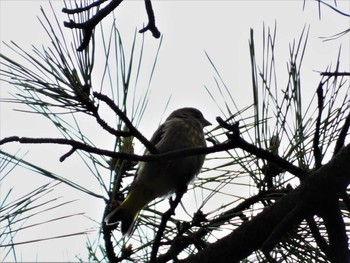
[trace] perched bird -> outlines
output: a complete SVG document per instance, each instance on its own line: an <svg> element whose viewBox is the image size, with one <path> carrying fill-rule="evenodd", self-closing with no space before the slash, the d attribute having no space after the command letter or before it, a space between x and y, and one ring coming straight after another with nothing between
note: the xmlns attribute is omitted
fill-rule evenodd
<svg viewBox="0 0 350 263"><path fill-rule="evenodd" d="M123 235L130 235L136 220L141 210L154 199L168 195L177 191L184 191L189 183L200 171L205 159L205 155L194 155L165 161L145 162L140 162L134 181L127 196L120 206L115 209L106 216L105 221L106 225L114 225L121 221L121 231ZM211 123L205 119L200 111L194 108L182 108L172 112L162 125L156 131L153 135L150 141L154 144L159 153L163 153L188 148L201 147L205 147L206 143L203 130L205 126L211 125ZM150 153L146 150L144 154L146 155Z"/></svg>

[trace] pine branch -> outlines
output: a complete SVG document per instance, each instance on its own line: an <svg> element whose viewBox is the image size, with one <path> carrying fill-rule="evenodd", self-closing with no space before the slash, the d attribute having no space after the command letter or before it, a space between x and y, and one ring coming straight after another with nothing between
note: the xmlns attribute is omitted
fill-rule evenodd
<svg viewBox="0 0 350 263"><path fill-rule="evenodd" d="M152 247L150 262L156 262L156 259L161 240L162 237L167 223L171 216L175 214L175 210L179 203L180 203L181 199L186 191L187 190L182 190L184 191L178 191L176 194L175 200L170 199L170 208L163 214L162 219L160 224L155 238Z"/></svg>
<svg viewBox="0 0 350 263"><path fill-rule="evenodd" d="M127 153L105 150L90 146L78 141L68 139L56 138L31 138L14 136L3 138L5 139L0 140L0 145L12 142L17 142L25 144L44 144L42 143L68 145L72 146L72 148L68 153L60 158L60 161L63 161L69 156L77 150L82 150L87 152L126 160L139 161L161 161L195 155L206 154L230 150L238 148L248 152L255 156L272 162L281 168L287 171L301 179L305 178L306 171L294 165L286 160L275 154L249 143L239 136L238 123L234 125L226 124L219 116L217 119L220 124L230 131L227 135L228 137L228 141L209 147L188 148L164 153L148 155L138 155ZM133 134L136 138L138 135Z"/></svg>
<svg viewBox="0 0 350 263"><path fill-rule="evenodd" d="M265 209L251 220L243 223L239 228L235 229L232 233L210 245L205 249L189 257L181 262L222 262L229 258L231 262L237 262L247 257L254 251L261 249L266 255L281 239L283 234L294 226L299 224L302 220L314 215L321 215L324 219L333 221L337 225L336 229L327 228L329 236L329 246L333 248L333 254L336 258L333 258L334 262L347 262L343 260L349 257L349 253L343 225L339 213L333 214L335 211L329 209L340 196L350 184L350 145L347 145L329 162L317 170L309 173L305 180L301 182L300 186L295 189L271 206ZM339 251L339 255L334 255L335 251Z"/></svg>
<svg viewBox="0 0 350 263"><path fill-rule="evenodd" d="M83 30L83 39L80 45L77 49L77 51L82 51L86 49L89 44L91 38L94 30L97 25L108 15L121 4L123 0L111 0L109 4L99 10L93 17L86 21L82 23L77 23L71 19L69 22L64 22L64 26L71 29L79 29ZM138 32L143 33L149 30L155 38L159 38L161 34L157 28L155 24L155 17L152 5L150 0L145 0L145 8L147 13L148 19L148 25ZM85 7L81 8L72 9L64 8L62 10L63 13L71 14L75 14L90 10L91 8L99 6L107 0L99 0Z"/></svg>

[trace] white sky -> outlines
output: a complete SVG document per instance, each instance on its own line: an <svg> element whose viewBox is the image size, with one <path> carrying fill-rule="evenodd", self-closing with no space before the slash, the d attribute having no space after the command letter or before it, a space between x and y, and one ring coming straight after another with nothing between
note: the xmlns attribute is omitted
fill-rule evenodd
<svg viewBox="0 0 350 263"><path fill-rule="evenodd" d="M318 19L318 9L316 1L307 1L305 10L303 10L303 1L197 1L153 1L157 25L164 37L159 59L153 79L151 101L140 128L149 138L157 126L162 115L165 104L171 94L172 98L167 114L174 109L184 106L198 107L211 122L215 124L215 116L220 115L220 111L208 96L203 86L212 87L215 94L214 73L205 55L204 50L211 57L237 102L240 108L250 105L252 101L251 79L248 41L250 28L254 28L256 49L261 53L262 33L263 25L273 28L277 24L277 63L279 70L281 89L286 86L287 64L289 52L289 43L299 38L304 25L310 25L310 33L303 65L302 90L306 100L314 93L320 78L316 71L322 71L330 64L335 65L340 45L342 48L341 70L350 71L350 46L349 35L334 41L324 42L319 38L333 35L350 27L349 18L341 16L322 5L322 20ZM49 11L48 1L24 1L0 0L0 40L7 42L13 40L28 51L31 45L47 45L47 38L38 21L36 16L40 16L40 6ZM70 157L62 165L57 159L68 150L60 146L52 152L53 146L21 146L13 144L2 148L15 153L20 147L22 155L29 149L26 159L52 170L62 175L71 174L72 178L79 181L82 177L85 184L90 186L96 191L96 181L88 182L89 176L81 177L84 166L76 157ZM86 237L56 240L18 247L17 256L24 261L49 261L74 260L74 255L86 255L85 245ZM12 135L43 137L54 137L59 135L55 129L41 120L40 116L29 115L12 111L14 105L1 103L1 125L0 134L1 138ZM124 1L116 11L117 23L126 43L130 43L135 28L140 28L147 20L143 1ZM103 202L85 196L62 186L62 190L54 193L63 196L63 200L80 199L65 209L63 214L70 209L74 212L86 212L87 216L99 221L104 207ZM12 181L8 179L1 187L1 195L5 194L11 186L15 186L14 193L20 195L48 181L42 177L23 171L11 174ZM82 217L78 223L67 220L64 229L45 228L39 236L62 234L97 227L88 220ZM153 39L148 31L146 35L146 56L149 49L151 58L159 40ZM341 10L350 13L350 1L337 1ZM7 84L1 83L1 97L4 98L11 89ZM63 1L51 1L59 14L63 5ZM101 141L95 143L107 148L110 141L100 137ZM27 240L32 238L34 233L26 234L17 240ZM8 54L8 50L1 42L1 53ZM66 34L70 34L69 29L65 29ZM64 16L59 16L63 23ZM94 241L95 235L90 236Z"/></svg>

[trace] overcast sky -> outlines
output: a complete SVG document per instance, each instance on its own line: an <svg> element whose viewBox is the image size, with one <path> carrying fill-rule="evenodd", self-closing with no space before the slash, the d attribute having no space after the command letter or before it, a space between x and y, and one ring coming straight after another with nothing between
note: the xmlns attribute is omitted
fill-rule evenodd
<svg viewBox="0 0 350 263"><path fill-rule="evenodd" d="M204 85L210 88L216 93L213 77L214 73L205 55L205 50L217 67L240 108L244 108L252 103L251 77L248 41L251 27L254 31L256 48L261 55L262 34L263 26L272 28L277 24L277 49L276 62L279 71L281 90L286 84L289 45L294 39L298 39L304 26L310 26L310 31L303 68L302 83L303 94L307 100L315 91L320 78L317 72L325 70L328 65L336 63L339 47L342 46L341 70L348 71L350 67L350 46L349 35L333 41L324 42L320 37L329 37L350 27L350 19L338 14L322 5L320 21L316 1L307 1L303 10L303 1L201 1L153 1L157 25L163 36L163 43L152 83L152 92L149 106L145 114L145 118L139 126L148 138L158 125L168 98L172 97L169 107L165 115L177 108L185 106L198 107L211 122L215 124L215 116L220 115L220 111L205 90ZM12 40L29 51L31 45L48 45L48 40L37 18L40 14L40 6L49 11L48 1L24 1L0 0L0 38L7 43ZM56 240L18 247L19 259L25 261L50 261L73 260L75 255L86 255L85 246L86 237ZM44 126L48 122L41 122L40 117L12 111L15 105L1 104L1 138L12 135L44 137L59 136L55 128ZM73 157L62 164L57 160L67 150L60 148L49 155L45 153L52 151L52 146L21 147L21 155L26 153L26 149L32 148L25 158L47 168L53 168L57 173L74 176L84 171L84 165ZM139 0L124 1L116 12L117 23L125 43L131 43L135 28L140 29L147 20L143 2ZM64 200L80 199L68 208L73 212L84 212L99 223L104 207L104 203L62 187L61 194ZM10 186L15 186L14 194L22 194L48 181L38 175L28 174L22 171L15 177L11 174L6 185L2 184L0 194L7 193ZM68 222L63 230L53 231L52 227L45 228L45 234L37 235L42 237L79 231L91 228L97 232L96 225L85 219L79 221L79 226ZM151 57L159 42L147 32L145 38L146 45L145 54ZM52 1L54 7L63 23L66 18L60 14L64 1ZM345 12L350 13L350 1L337 1L339 8ZM7 92L13 89L6 84L1 83L1 98L8 97ZM14 153L20 148L17 144L2 148ZM32 233L17 237L18 241L31 239L35 234ZM99 40L96 44L96 56L102 55ZM8 49L1 42L1 53L10 54ZM107 148L110 141L96 142ZM91 187L95 190L96 182L91 182ZM64 29L66 34L70 34L70 29ZM94 240L96 232L90 236Z"/></svg>

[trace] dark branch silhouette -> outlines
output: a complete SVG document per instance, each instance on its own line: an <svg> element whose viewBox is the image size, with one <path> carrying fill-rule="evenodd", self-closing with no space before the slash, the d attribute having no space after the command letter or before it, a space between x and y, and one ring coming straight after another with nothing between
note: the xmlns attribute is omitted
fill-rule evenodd
<svg viewBox="0 0 350 263"><path fill-rule="evenodd" d="M322 114L324 106L323 86L323 83L321 82L318 87L317 89L318 107L318 115L316 120L316 124L313 142L314 153L315 161L315 167L316 169L320 167L322 163L322 154L321 150L319 146L320 136L320 130Z"/></svg>
<svg viewBox="0 0 350 263"><path fill-rule="evenodd" d="M90 10L91 8L99 6L106 1L108 0L97 0L91 4L81 8L77 8L73 9L63 8L62 11L63 13L72 14L80 13L86 11Z"/></svg>
<svg viewBox="0 0 350 263"><path fill-rule="evenodd" d="M166 225L171 216L175 214L175 210L178 205L180 202L183 196L186 191L186 189L181 191L181 190L176 193L176 196L174 200L170 199L169 201L170 203L170 207L163 215L155 238L153 242L151 254L150 258L150 262L156 262L156 259L161 240L162 237L165 229L166 229Z"/></svg>
<svg viewBox="0 0 350 263"><path fill-rule="evenodd" d="M107 96L97 92L94 92L93 95L98 99L104 102L118 115L128 128L129 130L128 135L131 136L131 135L136 137L136 138L140 140L150 153L156 153L158 152L154 145L142 135L132 123L122 110L120 110L118 106L114 103L114 101Z"/></svg>
<svg viewBox="0 0 350 263"><path fill-rule="evenodd" d="M198 245L204 236L236 217L240 217L243 221L247 221L247 218L244 216L243 211L250 208L253 205L267 199L279 199L286 194L292 190L289 189L270 189L267 191L262 191L255 195L250 197L243 201L235 207L224 212L217 217L210 220L211 221L207 220L205 215L199 210L195 215L191 223L189 224L185 224L179 231L177 235L170 243L171 247L167 252L157 257L157 262L164 262L168 261L172 259L175 260L174 256L179 254L186 248L191 245ZM195 232L189 232L187 236L183 236L184 233L189 230L193 226L200 226L200 229ZM203 244L199 244L202 246L198 250L204 249L207 245Z"/></svg>
<svg viewBox="0 0 350 263"><path fill-rule="evenodd" d="M157 28L155 24L155 19L154 12L152 7L151 0L144 0L145 2L145 6L148 16L148 18L149 22L148 22L147 26L140 30L139 29L139 33L143 33L149 30L152 33L153 37L158 38L162 35L161 34Z"/></svg>
<svg viewBox="0 0 350 263"><path fill-rule="evenodd" d="M64 22L64 26L71 29L81 29L83 32L83 39L80 45L77 50L82 51L86 49L89 44L91 38L94 30L97 25L108 15L121 4L123 0L111 0L109 4L97 11L97 12L93 17L86 21L82 23L77 23L71 19L69 22ZM159 38L161 34L157 28L155 22L155 18L153 8L150 0L145 0L145 6L148 17L148 22L147 26L138 32L143 33L149 30L155 38ZM63 8L62 12L73 15L74 14L81 13L90 10L91 8L99 6L107 0L101 0L93 3L85 7L73 9Z"/></svg>
<svg viewBox="0 0 350 263"><path fill-rule="evenodd" d="M350 145L347 145L329 162L317 170L309 173L305 180L295 189L249 221L245 222L238 228L228 235L195 254L180 262L226 262L228 258L232 262L237 262L245 258L255 251L261 249L266 255L280 241L284 234L290 230L304 219L308 219L314 215L318 215L328 222L327 230L329 238L328 242L327 255L331 255L332 262L349 262L348 239L345 232L343 219L337 204L334 206L341 194L346 189L350 182Z"/></svg>
<svg viewBox="0 0 350 263"><path fill-rule="evenodd" d="M274 163L286 171L287 171L301 179L305 179L306 171L294 165L281 157L266 150L259 148L254 145L247 142L237 134L233 133L228 133L229 140L226 142L214 145L214 146L202 148L190 148L174 151L159 154L139 155L121 152L116 152L97 148L75 140L60 138L33 138L13 136L4 138L5 139L0 140L0 145L12 142L18 142L24 144L58 144L71 146L74 148L68 153L72 154L76 150L82 150L87 152L126 160L139 161L161 161L193 155L206 154L230 150L235 148L239 148L248 152L259 158L265 159ZM60 161L64 161L67 156L65 155L61 157ZM229 124L225 124L225 126L231 129L232 128ZM223 123L222 119L218 117L219 123Z"/></svg>
<svg viewBox="0 0 350 263"><path fill-rule="evenodd" d="M320 75L323 76L329 76L333 77L338 76L350 76L350 72L340 72L337 71L333 72L321 72Z"/></svg>
<svg viewBox="0 0 350 263"><path fill-rule="evenodd" d="M338 138L337 139L336 144L334 150L334 154L338 153L344 145L346 136L349 130L350 124L350 113L349 113L345 120L344 124L341 130Z"/></svg>

